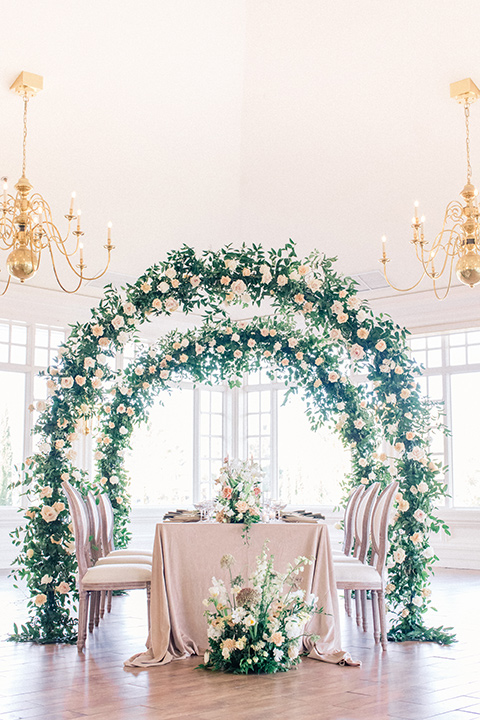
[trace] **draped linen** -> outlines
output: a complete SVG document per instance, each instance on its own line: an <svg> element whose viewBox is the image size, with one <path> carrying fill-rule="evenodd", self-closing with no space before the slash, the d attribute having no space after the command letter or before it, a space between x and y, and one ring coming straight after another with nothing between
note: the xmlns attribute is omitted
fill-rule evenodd
<svg viewBox="0 0 480 720"><path fill-rule="evenodd" d="M257 524L250 527L248 543L241 537L246 528L240 524L194 523L159 523L156 528L153 556L151 596L151 629L146 643L147 651L133 656L125 662L125 667L140 668L160 665L195 654L202 655L208 646L206 619L203 615L204 610L203 599L208 597L212 577L225 580L228 588L228 571L220 568L220 559L225 554L232 554L236 561L232 569L233 576L241 573L246 580L256 567L256 558L260 553L265 542L268 541L268 552L274 554L274 569L282 574L297 556L311 557L315 561L302 572L302 588L318 597L318 607L323 607L323 612L314 616L304 631L320 636L316 643L304 638L302 650L307 652L309 657L332 663L358 665L341 647L338 601L329 536L327 526L321 523L284 524L280 523Z"/></svg>

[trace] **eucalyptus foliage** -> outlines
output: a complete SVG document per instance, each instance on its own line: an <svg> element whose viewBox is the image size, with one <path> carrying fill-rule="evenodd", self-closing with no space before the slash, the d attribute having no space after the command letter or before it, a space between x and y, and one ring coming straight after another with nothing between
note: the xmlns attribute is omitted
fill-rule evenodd
<svg viewBox="0 0 480 720"><path fill-rule="evenodd" d="M61 483L65 478L79 487L101 488L110 495L115 512L116 545L123 546L128 542L129 492L123 458L134 426L147 418L154 396L187 379L199 384L228 380L231 385L240 384L242 373L266 363L291 392L301 392L312 428L331 422L352 456L352 472L344 483L345 497L354 484L379 481L384 487L394 476L400 483L389 561L388 603L394 616L390 639L450 642L453 638L442 628L427 628L423 617L430 604L429 577L436 558L429 545L429 534L447 528L435 510L445 491L440 469L430 458L429 437L442 424L438 412L421 394L417 380L419 368L409 357L406 341L407 332L382 315L377 317L357 295L354 281L336 273L332 261L315 252L302 261L290 241L282 249L266 251L258 245L204 252L199 258L189 246L171 252L122 293L109 286L86 324L76 324L47 374L50 394L34 430L39 440L36 452L26 460L22 489L30 502L21 525L13 534L19 549L14 572L28 583L30 620L13 639L52 642L74 640L75 565L70 521ZM152 347L143 349L124 371L114 374L108 361L137 335L138 326L158 315L171 315L178 310L203 312L203 325L195 330L169 332ZM94 417L97 471L91 481L75 468L75 453L72 446L85 422ZM261 314L247 322L232 322L228 310L233 304L248 308L263 306ZM366 382L354 384L350 372L351 366ZM380 450L383 441L391 448L388 456Z"/></svg>

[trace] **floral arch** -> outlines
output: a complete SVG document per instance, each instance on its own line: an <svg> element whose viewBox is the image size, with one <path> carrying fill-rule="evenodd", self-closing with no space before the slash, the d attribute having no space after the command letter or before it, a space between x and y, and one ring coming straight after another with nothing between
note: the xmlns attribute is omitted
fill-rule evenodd
<svg viewBox="0 0 480 720"><path fill-rule="evenodd" d="M442 628L428 628L423 617L430 604L429 576L435 557L429 546L429 533L446 527L435 514L435 504L445 491L437 465L429 458L428 433L438 424L427 401L421 397L416 379L420 370L408 356L405 331L384 316L377 317L357 295L354 281L335 273L332 261L315 252L305 259L298 258L292 241L277 251L256 246L206 251L199 258L189 246L172 252L121 293L109 286L88 323L75 325L56 362L46 373L50 395L34 430L41 438L37 452L25 462L22 488L30 504L24 514L26 522L12 533L19 550L14 574L28 581L30 620L12 635L12 639L42 642L74 642L77 624L71 614L75 601L75 565L72 534L61 483L66 478L80 486L102 486L109 494L116 512L116 535L119 546L128 541L128 479L121 462L134 426L146 418L155 394L188 377L196 383L226 378L234 382L245 370L266 361L291 388L302 388L306 402L306 411L313 428L333 418L339 435L352 454L352 474L344 482L345 494L353 484L380 481L384 487L394 475L400 482L397 510L392 528L388 592L389 604L395 618L389 637L395 640L434 640L447 643L453 638ZM170 315L180 308L186 313L201 307L205 313L202 327L183 333L176 329L146 349L124 371L114 374L108 360L137 334L138 327L155 315ZM97 469L95 481L76 468L73 445L81 428L92 417L96 417ZM244 322L231 322L227 313L229 305L258 306L268 297L274 313ZM351 363L369 382L355 385L344 368ZM389 456L379 451L383 439L392 450Z"/></svg>

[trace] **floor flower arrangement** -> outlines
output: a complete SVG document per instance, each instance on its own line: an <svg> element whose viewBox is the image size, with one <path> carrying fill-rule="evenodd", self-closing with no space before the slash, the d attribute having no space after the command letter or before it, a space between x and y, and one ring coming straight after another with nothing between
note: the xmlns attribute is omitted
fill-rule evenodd
<svg viewBox="0 0 480 720"><path fill-rule="evenodd" d="M235 561L232 555L224 555L221 560L221 567L229 570L230 580L229 591L224 582L213 577L208 599L204 600L208 628L209 648L205 653L202 668L239 674L284 672L300 663L300 648L305 626L314 613L323 612L316 607L317 597L305 598L305 591L299 587L299 580L306 565L311 564L313 560L299 556L283 575L278 573L273 568L274 556L268 555L266 546L256 560L256 568L247 586L241 576L233 577L231 569Z"/></svg>
<svg viewBox="0 0 480 720"><path fill-rule="evenodd" d="M251 525L260 521L261 517L261 490L260 483L264 473L260 469L259 465L252 460L243 462L238 460L228 461L228 458L221 468L219 476L215 481L218 488L215 506L216 521L224 523L241 523L246 526L247 532Z"/></svg>

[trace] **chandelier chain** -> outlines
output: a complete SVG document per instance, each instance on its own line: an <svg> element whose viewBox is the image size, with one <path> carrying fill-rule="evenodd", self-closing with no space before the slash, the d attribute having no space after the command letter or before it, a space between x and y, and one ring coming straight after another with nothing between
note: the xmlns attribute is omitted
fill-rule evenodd
<svg viewBox="0 0 480 720"><path fill-rule="evenodd" d="M470 159L470 134L469 127L470 107L470 103L465 101L464 106L465 117L466 135L466 143L467 165L467 183L471 184L472 171Z"/></svg>
<svg viewBox="0 0 480 720"><path fill-rule="evenodd" d="M23 159L22 172L22 176L25 177L26 173L26 151L27 129L27 111L28 97L25 93L24 98L24 103L23 126Z"/></svg>

